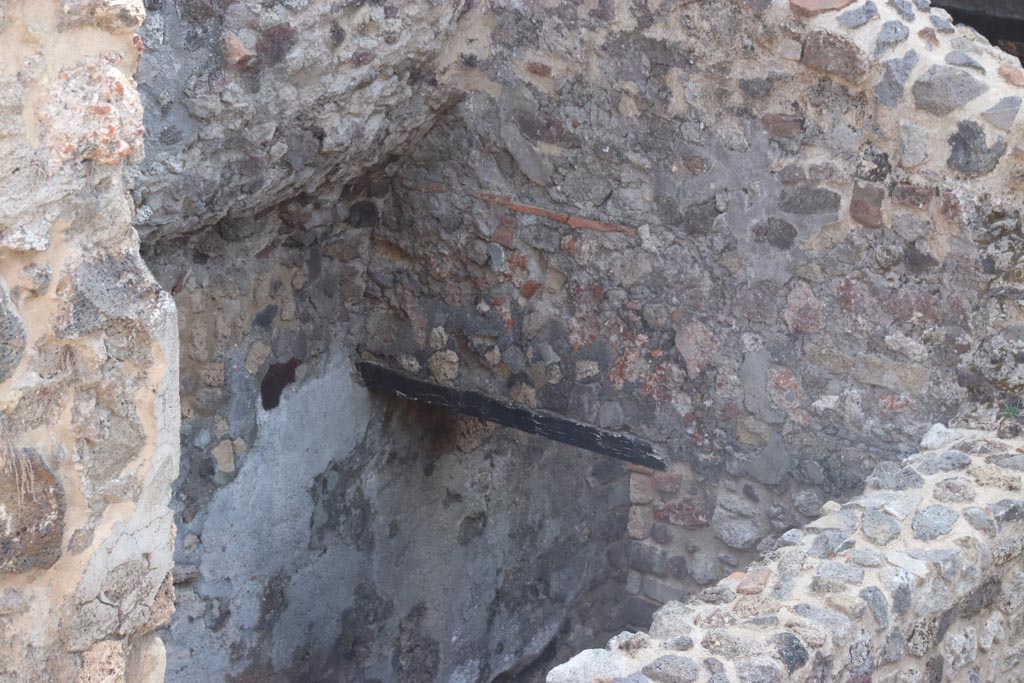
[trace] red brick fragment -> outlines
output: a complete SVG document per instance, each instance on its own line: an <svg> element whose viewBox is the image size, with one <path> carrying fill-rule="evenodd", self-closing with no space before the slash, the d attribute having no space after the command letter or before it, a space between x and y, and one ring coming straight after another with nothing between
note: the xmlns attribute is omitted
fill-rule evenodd
<svg viewBox="0 0 1024 683"><path fill-rule="evenodd" d="M680 491L682 482L682 474L678 473L664 472L660 472L654 475L654 484L657 491L664 493L676 493Z"/></svg>
<svg viewBox="0 0 1024 683"><path fill-rule="evenodd" d="M655 508L655 519L661 521L686 528L698 528L708 526L708 521L702 508L689 501L677 501Z"/></svg>
<svg viewBox="0 0 1024 683"><path fill-rule="evenodd" d="M805 121L803 117L781 114L767 114L762 117L762 122L766 129L773 137L790 139L798 137L804 130Z"/></svg>
<svg viewBox="0 0 1024 683"><path fill-rule="evenodd" d="M530 299L536 292L540 286L541 283L535 280L529 280L521 286L520 291L525 298Z"/></svg>
<svg viewBox="0 0 1024 683"><path fill-rule="evenodd" d="M935 194L934 190L927 188L917 186L907 183L900 183L895 186L892 193L892 197L895 202L899 204L925 210L930 204Z"/></svg>
<svg viewBox="0 0 1024 683"><path fill-rule="evenodd" d="M244 67L251 61L255 54L252 50L248 49L242 41L234 34L230 32L224 32L224 55L225 61L229 64L240 67Z"/></svg>
<svg viewBox="0 0 1024 683"><path fill-rule="evenodd" d="M804 43L801 62L810 68L827 74L834 75L854 83L861 83L868 74L870 63L865 53L854 42L843 36L834 34L821 30L817 30L809 34Z"/></svg>
<svg viewBox="0 0 1024 683"><path fill-rule="evenodd" d="M882 205L885 194L884 188L875 184L859 181L854 186L850 206L851 217L858 223L866 227L875 228L883 227Z"/></svg>
<svg viewBox="0 0 1024 683"><path fill-rule="evenodd" d="M761 568L748 572L736 589L737 593L745 595L753 595L762 593L764 590L770 577L770 570L766 568Z"/></svg>
<svg viewBox="0 0 1024 683"><path fill-rule="evenodd" d="M528 62L526 67L527 71L535 75L547 78L552 77L552 68L548 65L536 62Z"/></svg>
<svg viewBox="0 0 1024 683"><path fill-rule="evenodd" d="M514 237L515 235L514 231L503 227L495 230L492 236L491 240L507 248L513 248Z"/></svg>
<svg viewBox="0 0 1024 683"><path fill-rule="evenodd" d="M620 233L632 236L638 235L636 229L632 227L609 223L563 213L543 208L516 202L506 197L489 193L477 192L471 192L471 196L486 202L502 206L512 211L539 216L567 225L575 229L584 229L609 233Z"/></svg>
<svg viewBox="0 0 1024 683"><path fill-rule="evenodd" d="M1009 84L1019 87L1024 87L1024 70L1007 64L1005 64L1000 66L998 71L1003 80Z"/></svg>

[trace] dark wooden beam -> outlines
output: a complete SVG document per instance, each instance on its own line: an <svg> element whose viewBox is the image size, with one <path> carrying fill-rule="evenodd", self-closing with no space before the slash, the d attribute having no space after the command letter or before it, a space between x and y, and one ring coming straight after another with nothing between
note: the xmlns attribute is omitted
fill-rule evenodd
<svg viewBox="0 0 1024 683"><path fill-rule="evenodd" d="M610 431L547 411L530 408L484 395L478 392L461 390L419 379L376 363L363 361L358 363L358 369L368 389L443 408L612 457L658 470L665 470L669 462L654 444L627 433Z"/></svg>
<svg viewBox="0 0 1024 683"><path fill-rule="evenodd" d="M933 0L932 5L947 10L956 21L970 26L991 40L1003 40L1024 43L1024 2L1020 0Z"/></svg>

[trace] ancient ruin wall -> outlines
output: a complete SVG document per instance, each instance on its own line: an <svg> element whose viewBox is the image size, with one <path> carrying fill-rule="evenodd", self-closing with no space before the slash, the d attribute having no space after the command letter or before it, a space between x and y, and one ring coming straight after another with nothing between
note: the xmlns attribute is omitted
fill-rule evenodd
<svg viewBox="0 0 1024 683"><path fill-rule="evenodd" d="M662 444L674 461L669 473L634 472L628 542L611 557L628 568L629 612L637 614L705 586L740 567L781 533L814 518L823 501L851 496L880 461L905 458L932 421L1021 395L1021 239L1019 216L1021 70L1018 62L926 4L894 0L887 3L796 3L491 3L478 14L487 38L460 45L459 81L468 91L466 98L416 145L398 167L374 237L366 294L374 311L363 342L368 354L421 376L503 396L610 428L627 430Z"/></svg>
<svg viewBox="0 0 1024 683"><path fill-rule="evenodd" d="M140 33L148 48L140 63L141 93L146 104L147 157L135 174L139 232L154 239L201 230L222 221L226 230L241 229L232 222L318 188L327 180L338 186L359 176L365 169L388 160L451 105L455 91L437 83L443 64L434 62L454 32L463 30L464 2L433 2L426 0L391 2L285 0L281 2L185 0L150 0L150 14Z"/></svg>
<svg viewBox="0 0 1024 683"><path fill-rule="evenodd" d="M1024 538L1021 534L1024 504L1020 497L1023 441L999 441L986 432L950 430L936 424L921 444L926 450L909 458L904 465L883 462L867 480L867 493L843 505L830 503L816 521L780 536L774 549L749 568L705 589L690 603L671 602L656 613L649 634L620 634L603 650L586 651L549 673L548 683L590 683L596 679L625 683L767 683L839 681L893 683L963 681L1017 681L1024 670L1024 649L1021 644L1024 611Z"/></svg>
<svg viewBox="0 0 1024 683"><path fill-rule="evenodd" d="M617 625L616 610L567 624L567 614L587 609L592 589L606 576L605 547L624 533L627 483L620 470L570 450L433 414L410 413L368 396L348 374L366 319L363 291L380 194L389 188L385 173L372 173L454 102L447 76L463 41L473 42L478 15L455 3L234 3L222 8L201 2L154 3L141 34L149 47L140 65L149 155L134 180L146 261L177 301L182 345L182 475L175 489L178 612L163 635L168 645L168 679L289 680L317 675L388 680L481 679L520 673L565 629L601 633ZM295 382L277 386L279 405L265 404L260 385L279 373ZM420 577L410 589L409 562ZM436 634L462 632L457 642Z"/></svg>
<svg viewBox="0 0 1024 683"><path fill-rule="evenodd" d="M342 3L148 3L155 13L137 40L142 8L129 0L5 4L3 23L5 197L2 231L5 533L0 539L1 674L11 680L85 679L108 669L159 675L162 645L150 633L170 611L167 490L177 469L176 337L172 305L140 261L125 194L124 163L140 159L141 109L130 76L142 52L150 156L134 187L149 260L183 308L186 475L178 488L181 615L166 633L177 645L176 675L262 680L323 674L419 680L517 675L552 639L604 575L603 548L622 525L616 509L630 499L628 542L613 545L609 560L634 597L624 604L633 621L744 563L778 534L813 517L820 502L854 492L879 459L900 459L932 420L1021 393L1020 243L1019 65L917 0L694 3L638 2ZM648 436L669 447L675 463L667 476L637 470L628 483L577 453L455 422L370 401L346 370L356 348L412 371ZM468 94L399 164L392 157L453 104L452 88ZM459 572L479 579L456 606L443 579ZM269 375L282 403L264 407L260 387ZM426 583L406 593L410 553ZM457 646L438 638L454 624L469 630Z"/></svg>
<svg viewBox="0 0 1024 683"><path fill-rule="evenodd" d="M132 77L143 45L132 35L144 19L141 1L6 2L0 9L0 174L5 179L0 219L0 655L0 680L12 683L55 681L161 681L163 645L152 633L170 616L173 526L168 501L178 466L177 334L172 300L154 282L139 257L125 167L142 156L142 106Z"/></svg>
<svg viewBox="0 0 1024 683"><path fill-rule="evenodd" d="M522 673L558 639L583 647L620 629L615 602L592 592L606 578L605 548L624 534L628 483L615 463L436 411L417 410L367 393L354 378L355 346L367 318L362 299L370 231L365 214L338 187L280 205L246 228L248 238L226 240L219 231L147 245L144 256L158 279L176 295L182 344L182 474L174 489L178 538L175 557L176 611L163 635L168 649L167 681L487 680Z"/></svg>

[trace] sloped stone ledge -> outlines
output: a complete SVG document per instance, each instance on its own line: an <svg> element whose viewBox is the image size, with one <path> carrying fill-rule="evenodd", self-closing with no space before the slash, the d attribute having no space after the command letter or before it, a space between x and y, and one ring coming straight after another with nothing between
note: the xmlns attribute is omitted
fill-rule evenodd
<svg viewBox="0 0 1024 683"><path fill-rule="evenodd" d="M744 572L737 572L685 603L669 602L656 613L649 633L624 633L612 639L605 650L588 650L550 672L547 683L708 683L865 682L895 683L1018 680L1006 677L1024 672L1024 543L1023 440L1001 440L984 431L947 429L938 424L924 437L921 451L901 465L883 462L868 479L865 494L844 504L825 503L819 520L781 536L774 547Z"/></svg>

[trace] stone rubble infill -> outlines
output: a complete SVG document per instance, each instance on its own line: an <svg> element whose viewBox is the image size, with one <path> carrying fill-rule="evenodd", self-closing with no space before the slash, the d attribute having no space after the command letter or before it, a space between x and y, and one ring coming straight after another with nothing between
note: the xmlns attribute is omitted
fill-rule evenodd
<svg viewBox="0 0 1024 683"><path fill-rule="evenodd" d="M949 429L935 424L922 441L923 451L900 465L883 462L867 480L865 494L842 505L826 502L819 520L786 534L746 572L736 572L686 603L670 602L656 612L649 633L621 633L604 650L587 650L550 672L547 683L785 683L789 682L918 683L1009 681L1024 673L1024 501L1020 463L1024 440L1002 441L985 432Z"/></svg>

